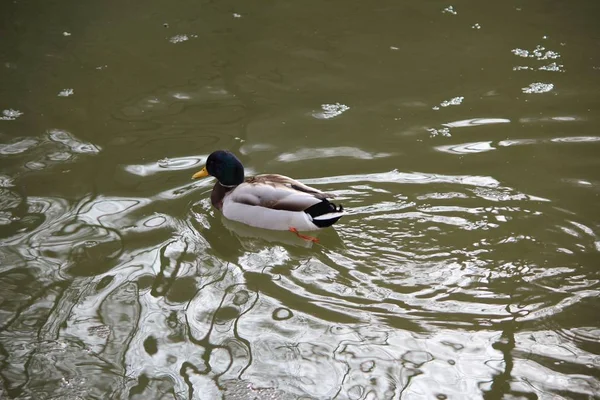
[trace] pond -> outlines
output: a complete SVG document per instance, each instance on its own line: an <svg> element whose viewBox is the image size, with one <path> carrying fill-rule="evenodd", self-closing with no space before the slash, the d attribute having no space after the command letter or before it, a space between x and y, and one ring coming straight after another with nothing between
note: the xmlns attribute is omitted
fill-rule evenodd
<svg viewBox="0 0 600 400"><path fill-rule="evenodd" d="M600 2L496 1L259 1L33 2L22 0L1 5L0 80L0 399L590 399L600 397L600 212L600 39ZM338 223L317 233L317 244L288 232L261 230L225 219L209 202L214 179L191 180L212 151L226 148L239 156L248 174L279 173L335 195L348 213Z"/></svg>

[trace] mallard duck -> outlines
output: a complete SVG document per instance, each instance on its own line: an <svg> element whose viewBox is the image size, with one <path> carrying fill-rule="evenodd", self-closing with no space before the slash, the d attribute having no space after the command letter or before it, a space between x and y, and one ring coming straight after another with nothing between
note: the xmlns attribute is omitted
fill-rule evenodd
<svg viewBox="0 0 600 400"><path fill-rule="evenodd" d="M308 186L286 176L275 174L266 174L245 178L243 165L235 155L228 151L219 150L210 154L203 169L192 176L193 180L213 175L217 180L211 194L211 202L214 207L222 212L226 218L256 227L274 230L289 230L293 232L318 230L333 225L345 214L342 205L338 206L328 200L332 195Z"/></svg>

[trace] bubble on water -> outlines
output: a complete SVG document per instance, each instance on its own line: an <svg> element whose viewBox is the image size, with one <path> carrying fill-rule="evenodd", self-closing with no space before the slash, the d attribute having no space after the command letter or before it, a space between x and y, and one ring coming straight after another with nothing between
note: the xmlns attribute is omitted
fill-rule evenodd
<svg viewBox="0 0 600 400"><path fill-rule="evenodd" d="M449 100L444 101L441 103L440 104L441 107L446 107L455 105L459 105L463 102L464 98L463 96L457 96L459 97L455 97Z"/></svg>
<svg viewBox="0 0 600 400"><path fill-rule="evenodd" d="M324 104L321 106L322 110L321 112L313 112L312 117L319 119L331 119L336 117L340 115L346 111L350 109L350 107L346 105L339 103L333 104Z"/></svg>
<svg viewBox="0 0 600 400"><path fill-rule="evenodd" d="M14 120L24 114L23 113L23 112L13 109L7 109L3 110L2 115L0 118L0 120Z"/></svg>
<svg viewBox="0 0 600 400"><path fill-rule="evenodd" d="M534 56L539 60L555 59L560 58L560 54L556 52L549 50L544 52L545 48L540 46L538 46L534 51Z"/></svg>
<svg viewBox="0 0 600 400"><path fill-rule="evenodd" d="M180 43L189 40L189 37L186 35L176 35L172 37L168 40L172 43Z"/></svg>
<svg viewBox="0 0 600 400"><path fill-rule="evenodd" d="M481 25L479 23L475 23L471 28L473 29L477 29L477 30L481 29Z"/></svg>
<svg viewBox="0 0 600 400"><path fill-rule="evenodd" d="M563 66L562 64L558 64L555 62L552 63L538 68L538 70L556 72L563 72Z"/></svg>
<svg viewBox="0 0 600 400"><path fill-rule="evenodd" d="M547 83L535 82L537 83L532 83L527 87L522 88L523 93L529 94L538 93L545 93L550 91L553 90L554 86L552 83Z"/></svg>
<svg viewBox="0 0 600 400"><path fill-rule="evenodd" d="M527 57L529 57L529 52L530 51L518 48L517 48L510 51L512 52L512 53L518 56L526 58Z"/></svg>
<svg viewBox="0 0 600 400"><path fill-rule="evenodd" d="M61 34L66 37L71 36L71 33L66 31L65 31Z"/></svg>
<svg viewBox="0 0 600 400"><path fill-rule="evenodd" d="M427 130L430 134L431 137L441 136L446 137L451 137L450 130L449 128L445 127L438 129L431 128L427 128Z"/></svg>
<svg viewBox="0 0 600 400"><path fill-rule="evenodd" d="M450 6L446 7L442 12L442 13L447 14L457 15L457 12L451 4Z"/></svg>
<svg viewBox="0 0 600 400"><path fill-rule="evenodd" d="M292 311L288 308L280 307L273 311L272 316L273 319L278 321L290 319L293 315Z"/></svg>
<svg viewBox="0 0 600 400"><path fill-rule="evenodd" d="M72 88L69 88L61 90L58 94L59 97L68 97L73 95L74 94L74 90Z"/></svg>
<svg viewBox="0 0 600 400"><path fill-rule="evenodd" d="M190 35L184 34L180 34L178 35L172 36L169 40L170 42L175 44L184 42L190 40L191 38L195 38L198 36L196 35Z"/></svg>
<svg viewBox="0 0 600 400"><path fill-rule="evenodd" d="M559 53L551 50L547 50L544 46L538 45L531 51L528 50L517 48L511 50L512 53L520 57L527 58L535 58L538 60L556 59L561 57Z"/></svg>
<svg viewBox="0 0 600 400"><path fill-rule="evenodd" d="M242 15L237 13L233 13L233 17L236 18L241 18L242 16Z"/></svg>
<svg viewBox="0 0 600 400"><path fill-rule="evenodd" d="M442 101L439 106L435 106L431 108L436 111L439 110L441 106L442 107L446 107L450 106L459 105L463 102L464 98L463 96L459 96L451 99Z"/></svg>

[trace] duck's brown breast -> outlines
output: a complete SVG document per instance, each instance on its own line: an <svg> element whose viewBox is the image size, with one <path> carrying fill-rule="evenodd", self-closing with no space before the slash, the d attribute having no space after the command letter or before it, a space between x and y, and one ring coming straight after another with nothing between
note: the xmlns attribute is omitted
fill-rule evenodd
<svg viewBox="0 0 600 400"><path fill-rule="evenodd" d="M213 206L217 209L221 211L223 206L223 201L226 194L234 189L236 187L226 187L217 182L214 186L211 195L211 202Z"/></svg>

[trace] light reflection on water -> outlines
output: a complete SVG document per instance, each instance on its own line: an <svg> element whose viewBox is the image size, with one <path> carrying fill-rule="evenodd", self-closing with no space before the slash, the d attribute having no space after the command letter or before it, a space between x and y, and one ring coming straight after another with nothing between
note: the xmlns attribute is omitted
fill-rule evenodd
<svg viewBox="0 0 600 400"><path fill-rule="evenodd" d="M215 398L227 387L242 398L259 393L281 399L289 397L344 398L392 397L404 394L455 397L492 390L507 373L520 377L513 390L527 393L569 390L572 394L593 395L598 382L585 372L596 365L596 355L585 350L599 339L597 329L543 327L546 319L579 308L598 295L598 280L570 256L597 253L595 232L582 221L554 209L551 202L501 185L494 177L392 172L319 178L305 181L341 195L351 212L336 229L320 233L320 244L309 244L288 233L259 231L223 219L211 209L207 196L210 184L189 183L146 198L94 196L71 202L60 198L2 197L23 228L2 242L3 321L0 340L6 355L2 371L9 395L75 398L86 395L141 396L172 393L176 398L204 394ZM197 166L192 156L162 167L149 164L143 170L158 174ZM193 205L188 213L172 215L169 202ZM563 375L557 367L567 364L582 371L580 375ZM133 165L122 168L144 179L151 177ZM529 255L525 260L511 257L513 251Z"/></svg>

